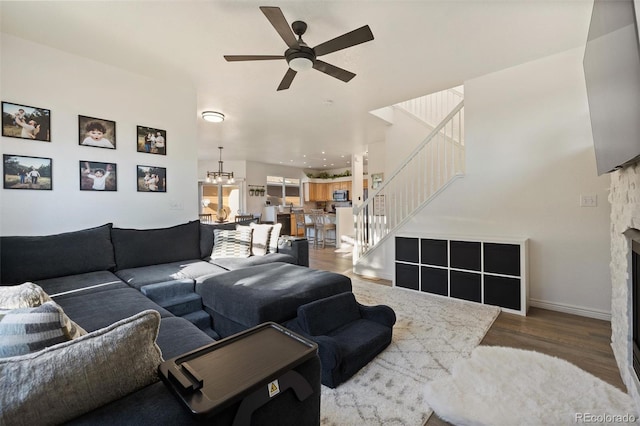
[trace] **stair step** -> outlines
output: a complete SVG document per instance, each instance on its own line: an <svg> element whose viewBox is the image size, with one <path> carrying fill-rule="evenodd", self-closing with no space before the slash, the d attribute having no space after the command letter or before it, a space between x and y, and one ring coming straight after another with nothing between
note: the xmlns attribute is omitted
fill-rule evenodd
<svg viewBox="0 0 640 426"><path fill-rule="evenodd" d="M180 295L176 297L155 302L176 316L182 316L202 309L203 306L201 296L195 293L189 293L191 294Z"/></svg>
<svg viewBox="0 0 640 426"><path fill-rule="evenodd" d="M185 280L176 280L153 284L148 285L141 287L140 291L146 296L157 303L164 300L173 298L195 292L195 285L193 280L187 279Z"/></svg>

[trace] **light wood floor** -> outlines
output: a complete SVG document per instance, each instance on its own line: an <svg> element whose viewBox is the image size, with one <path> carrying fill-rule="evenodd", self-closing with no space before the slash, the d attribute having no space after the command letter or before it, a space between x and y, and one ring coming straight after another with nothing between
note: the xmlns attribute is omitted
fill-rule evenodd
<svg viewBox="0 0 640 426"><path fill-rule="evenodd" d="M482 341L481 345L505 346L533 350L564 359L624 391L627 391L620 377L610 344L611 330L609 322L536 308L530 308L527 317L504 313L500 314ZM335 253L335 248L314 248L310 245L310 267L351 275L351 257L343 253ZM449 425L440 419L434 413L427 422L427 426ZM391 285L387 280L372 280L372 283Z"/></svg>

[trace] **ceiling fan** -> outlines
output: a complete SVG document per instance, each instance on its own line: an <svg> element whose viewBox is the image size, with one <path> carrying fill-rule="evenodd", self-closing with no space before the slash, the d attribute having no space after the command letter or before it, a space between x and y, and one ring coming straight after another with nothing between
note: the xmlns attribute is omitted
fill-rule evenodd
<svg viewBox="0 0 640 426"><path fill-rule="evenodd" d="M318 45L313 48L309 47L302 39L302 35L306 32L307 24L301 21L294 21L290 27L280 8L261 6L261 10L289 48L281 55L223 55L227 61L241 61L274 60L286 59L289 67L285 75L277 89L278 91L288 89L297 73L312 68L345 82L350 81L356 74L317 59L320 56L360 44L375 39L368 25L359 28Z"/></svg>

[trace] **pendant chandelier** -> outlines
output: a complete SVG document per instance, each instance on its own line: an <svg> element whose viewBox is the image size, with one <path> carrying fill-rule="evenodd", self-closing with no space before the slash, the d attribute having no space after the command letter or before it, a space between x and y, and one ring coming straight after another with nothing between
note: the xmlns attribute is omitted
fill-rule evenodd
<svg viewBox="0 0 640 426"><path fill-rule="evenodd" d="M218 171L211 172L207 170L207 176L206 180L209 184L211 182L222 183L225 178L228 184L235 183L233 172L223 172L223 162L221 158L222 152L223 147L217 147L220 151L220 158L218 162Z"/></svg>

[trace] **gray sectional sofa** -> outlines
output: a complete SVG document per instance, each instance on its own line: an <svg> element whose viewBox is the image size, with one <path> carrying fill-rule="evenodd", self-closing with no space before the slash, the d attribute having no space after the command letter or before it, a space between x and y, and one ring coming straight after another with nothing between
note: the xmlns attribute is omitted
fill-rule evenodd
<svg viewBox="0 0 640 426"><path fill-rule="evenodd" d="M209 225L195 221L168 228L143 230L118 228L108 224L94 228L50 236L0 236L0 282L4 287L34 281L61 307L71 320L90 333L146 310L156 310L161 318L156 342L164 359L175 357L229 335L228 327L220 334L213 319L214 311L203 303L203 297L224 308L226 300L231 310L250 316L252 311L267 312L253 315L253 322L271 321L282 322L295 317L298 305L333 294L351 290L350 279L338 274L308 269L308 245L306 241L279 240L277 252L244 258L211 259L215 228L235 228L235 224ZM188 424L201 422L187 411L162 382L157 382L71 420L72 424ZM310 383L315 392L313 397L300 403L288 391L256 411L253 420L255 424L317 424L320 400L320 361L317 357L295 368ZM229 287L230 282L270 268L264 265L270 265L275 270L291 270L288 277L283 277L289 287L296 287L296 280L304 280L306 270L318 281L331 281L331 287L315 291L311 289L296 293L295 300L287 300L287 291L278 292L279 301L253 294L253 298L236 297ZM217 415L214 424L231 424L238 403ZM227 299L216 298L215 283L226 283ZM288 308L287 313L269 306L263 309L262 298ZM240 330L257 324L236 318L233 324ZM262 294L271 294L268 281L260 280ZM280 274L270 274L274 286L281 289ZM270 312L278 312L279 318L269 318Z"/></svg>

